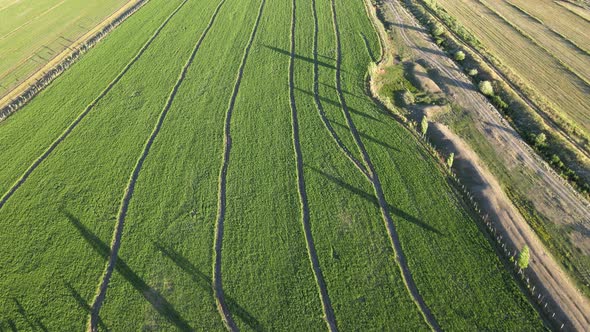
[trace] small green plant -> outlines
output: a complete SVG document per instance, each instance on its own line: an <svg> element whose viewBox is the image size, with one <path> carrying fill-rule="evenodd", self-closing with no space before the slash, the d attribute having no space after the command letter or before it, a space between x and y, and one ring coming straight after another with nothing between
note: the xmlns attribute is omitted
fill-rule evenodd
<svg viewBox="0 0 590 332"><path fill-rule="evenodd" d="M534 142L535 147L540 148L542 148L546 146L546 135L543 133L541 133L535 137Z"/></svg>
<svg viewBox="0 0 590 332"><path fill-rule="evenodd" d="M475 68L473 68L468 71L468 75L474 77L472 76L476 76L478 74L478 70Z"/></svg>
<svg viewBox="0 0 590 332"><path fill-rule="evenodd" d="M530 256L529 247L525 244L518 256L517 263L520 269L525 269L527 268L529 264Z"/></svg>
<svg viewBox="0 0 590 332"><path fill-rule="evenodd" d="M413 105L415 102L415 97L413 93L411 91L407 90L402 93L402 100L404 105L406 106Z"/></svg>
<svg viewBox="0 0 590 332"><path fill-rule="evenodd" d="M444 29L439 23L435 23L432 28L431 30L433 35L435 36L439 36L443 34L444 33Z"/></svg>
<svg viewBox="0 0 590 332"><path fill-rule="evenodd" d="M452 151L448 156L446 162L446 163L450 170L451 167L452 168L454 160L454 154Z"/></svg>
<svg viewBox="0 0 590 332"><path fill-rule="evenodd" d="M462 51L457 51L454 56L454 59L458 61L463 61L465 58L465 53Z"/></svg>
<svg viewBox="0 0 590 332"><path fill-rule="evenodd" d="M484 80L486 81L481 81L478 86L480 92L487 96L491 96L495 94L494 93L493 87L490 81Z"/></svg>
<svg viewBox="0 0 590 332"><path fill-rule="evenodd" d="M423 136L425 136L427 132L428 128L428 121L425 115L422 119L421 124L421 132Z"/></svg>

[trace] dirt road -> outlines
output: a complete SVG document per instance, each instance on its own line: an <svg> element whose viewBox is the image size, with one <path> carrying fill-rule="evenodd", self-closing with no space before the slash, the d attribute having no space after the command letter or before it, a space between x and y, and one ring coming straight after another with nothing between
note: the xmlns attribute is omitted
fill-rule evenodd
<svg viewBox="0 0 590 332"><path fill-rule="evenodd" d="M521 173L524 180L515 184L533 203L536 209L556 225L572 227L571 237L576 240L577 247L586 254L590 254L590 207L587 201L580 196L545 163L522 139L491 104L480 94L471 82L453 62L433 43L423 29L397 0L385 0L393 28L398 32L416 59L423 59L429 66L438 70L440 77L437 81L453 101L470 113L478 129L494 152L495 156L510 173ZM435 125L436 132L456 151L459 170L470 182L471 189L482 206L489 213L497 228L504 234L504 238L512 248L521 248L525 243L531 248L531 264L527 270L534 284L542 285L541 293L557 313L557 319L565 324L563 329L584 331L590 327L590 301L582 295L556 261L546 250L536 235L502 190L500 184L485 168L468 146L458 137L443 126Z"/></svg>

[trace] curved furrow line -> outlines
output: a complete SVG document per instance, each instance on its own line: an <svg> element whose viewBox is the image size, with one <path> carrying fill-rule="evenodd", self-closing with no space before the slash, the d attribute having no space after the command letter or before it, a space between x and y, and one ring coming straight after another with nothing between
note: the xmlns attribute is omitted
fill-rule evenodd
<svg viewBox="0 0 590 332"><path fill-rule="evenodd" d="M319 115L324 126L339 148L354 165L367 177L368 173L364 165L354 157L350 151L344 144L334 129L327 117L320 98L319 85L319 71L318 48L318 39L319 27L316 4L316 0L312 0L312 9L314 21L314 39L313 43L314 71L314 88L313 86L314 101Z"/></svg>
<svg viewBox="0 0 590 332"><path fill-rule="evenodd" d="M336 73L336 87L341 106L342 111L354 140L366 166L369 172L368 180L372 185L379 204L382 217L386 227L397 264L400 270L403 281L413 300L422 314L426 322L432 330L439 331L441 330L436 320L423 300L413 279L408 265L402 249L396 229L388 209L387 204L378 175L373 165L349 112L341 86L341 71L342 55L340 33L337 16L335 0L331 0L331 6L334 30L336 38L336 50L337 54Z"/></svg>
<svg viewBox="0 0 590 332"><path fill-rule="evenodd" d="M290 104L292 120L292 136L293 146L296 158L296 170L298 186L298 191L301 208L301 220L306 242L308 254L318 289L320 293L320 298L325 320L329 331L334 332L338 331L334 312L321 269L315 246L310 224L310 216L309 207L305 185L302 154L299 135L299 127L295 97L294 88L295 52L296 12L296 0L292 0L292 14L290 44L289 79L289 88Z"/></svg>
<svg viewBox="0 0 590 332"><path fill-rule="evenodd" d="M215 230L214 241L212 282L214 295L218 311L227 329L231 331L239 331L225 302L222 284L221 259L221 255L226 207L226 195L227 173L229 165L229 159L232 145L230 128L232 115L235 107L235 104L240 87L246 63L249 56L250 50L257 33L258 29L265 6L267 0L262 0L259 9L257 17L252 29L248 42L245 48L232 93L226 113L224 125L224 138L223 159L220 169L218 195L218 207Z"/></svg>
<svg viewBox="0 0 590 332"><path fill-rule="evenodd" d="M167 114L185 77L187 72L193 61L203 41L212 27L219 12L226 0L221 0L215 10L208 24L195 45L176 82L170 94L154 128L151 134L147 140L134 168L131 174L120 205L117 221L111 244L111 250L104 274L98 287L98 292L92 304L88 329L93 332L97 331L99 318L100 309L105 298L107 290L116 262L121 244L124 223L137 180L143 165L156 138L160 131Z"/></svg>
<svg viewBox="0 0 590 332"><path fill-rule="evenodd" d="M131 60L115 78L107 86L66 129L33 163L13 185L0 199L0 210L10 198L26 181L29 177L50 154L56 149L59 144L63 142L78 125L90 112L98 103L121 79L139 59L157 37L163 29L172 18L184 5L189 0L184 0L164 21L155 31L154 33Z"/></svg>

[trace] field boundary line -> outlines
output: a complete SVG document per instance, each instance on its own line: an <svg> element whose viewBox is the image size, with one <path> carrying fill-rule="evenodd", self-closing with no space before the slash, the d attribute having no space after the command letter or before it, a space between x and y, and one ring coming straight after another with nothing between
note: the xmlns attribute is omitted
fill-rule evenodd
<svg viewBox="0 0 590 332"><path fill-rule="evenodd" d="M137 0L133 2L130 1L124 5L71 44L64 50L47 63L5 94L0 96L0 122L23 107L66 70L74 64L84 54L93 47L127 19L151 0Z"/></svg>
<svg viewBox="0 0 590 332"><path fill-rule="evenodd" d="M245 48L229 102L224 121L224 135L223 158L222 163L220 167L218 193L218 206L215 229L213 255L212 278L213 291L218 311L224 324L228 330L235 331L239 330L225 302L222 280L221 262L222 256L222 245L226 207L226 194L227 174L232 143L231 134L231 120L243 76L244 70L249 56L250 50L257 33L264 10L266 4L266 0L262 0L260 4L256 20L253 26L249 39Z"/></svg>
<svg viewBox="0 0 590 332"><path fill-rule="evenodd" d="M349 112L341 85L341 73L342 51L338 21L335 0L331 0L331 5L334 31L336 38L336 52L337 56L336 69L336 86L343 114L352 135L371 177L366 177L372 185L379 205L381 214L386 228L396 261L406 288L422 315L425 321L433 331L437 331L441 330L435 318L420 295L417 287L412 277L411 272L404 254L401 245L396 229L388 209L387 202L377 173Z"/></svg>
<svg viewBox="0 0 590 332"><path fill-rule="evenodd" d="M314 46L313 50L314 62L313 61L314 69L314 83L313 88L314 102L322 123L339 148L352 163L366 176L369 176L366 168L360 161L356 159L342 141L334 129L326 115L320 96L319 87L319 71L318 48L318 24L319 26L316 5L316 0L312 0L312 9L314 20Z"/></svg>
<svg viewBox="0 0 590 332"><path fill-rule="evenodd" d="M36 169L55 149L59 144L65 140L78 125L83 120L105 95L107 95L110 91L139 59L168 23L188 0L184 0L164 21L155 31L138 52L135 56L111 82L107 86L66 129L33 163L13 185L0 199L0 210L5 205L8 200L26 181L29 177Z"/></svg>
<svg viewBox="0 0 590 332"><path fill-rule="evenodd" d="M184 81L189 68L192 64L205 38L213 25L220 10L226 0L220 0L208 24L201 34L192 51L188 59L183 67L173 88L148 139L145 143L143 151L139 157L131 174L120 205L117 221L111 244L111 253L108 261L105 267L105 271L98 287L98 291L91 306L91 312L89 321L88 330L92 332L98 331L99 312L104 301L110 280L116 264L123 234L123 228L129 206L140 172L153 144L161 129L168 112L170 109L180 87Z"/></svg>
<svg viewBox="0 0 590 332"><path fill-rule="evenodd" d="M290 43L289 80L289 92L291 113L292 135L292 139L296 160L296 171L301 213L301 221L307 248L307 251L317 286L320 294L320 298L325 321L329 331L334 332L338 331L334 312L323 275L320 265L315 246L310 224L310 213L304 178L303 159L300 141L298 117L295 97L294 84L295 59L296 51L296 4L297 0L292 0L292 9ZM317 61L313 64L317 65Z"/></svg>

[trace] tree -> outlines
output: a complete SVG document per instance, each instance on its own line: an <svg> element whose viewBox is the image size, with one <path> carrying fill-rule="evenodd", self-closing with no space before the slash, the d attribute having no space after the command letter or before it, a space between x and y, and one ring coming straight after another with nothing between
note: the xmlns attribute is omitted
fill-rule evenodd
<svg viewBox="0 0 590 332"><path fill-rule="evenodd" d="M494 93L493 87L491 83L492 82L485 80L487 81L481 81L478 86L480 91L481 92L485 95L488 96L492 96Z"/></svg>
<svg viewBox="0 0 590 332"><path fill-rule="evenodd" d="M454 56L455 60L459 61L463 61L465 58L465 53L462 51L457 51Z"/></svg>
<svg viewBox="0 0 590 332"><path fill-rule="evenodd" d="M545 146L546 144L546 135L543 133L541 133L535 137L534 144L537 148L541 148Z"/></svg>
<svg viewBox="0 0 590 332"><path fill-rule="evenodd" d="M517 262L520 269L525 269L528 267L529 263L530 255L529 251L529 247L526 245L524 245L518 256Z"/></svg>
<svg viewBox="0 0 590 332"><path fill-rule="evenodd" d="M422 119L421 124L421 131L423 136L427 134L426 133L428 129L428 121L425 115Z"/></svg>
<svg viewBox="0 0 590 332"><path fill-rule="evenodd" d="M435 36L439 36L443 34L444 33L444 29L439 23L435 23L432 27L432 34Z"/></svg>
<svg viewBox="0 0 590 332"><path fill-rule="evenodd" d="M447 158L446 162L449 168L452 168L454 160L454 153L450 153L448 157Z"/></svg>

